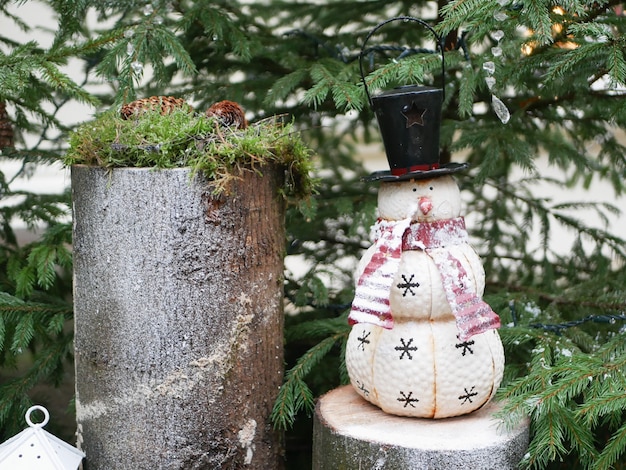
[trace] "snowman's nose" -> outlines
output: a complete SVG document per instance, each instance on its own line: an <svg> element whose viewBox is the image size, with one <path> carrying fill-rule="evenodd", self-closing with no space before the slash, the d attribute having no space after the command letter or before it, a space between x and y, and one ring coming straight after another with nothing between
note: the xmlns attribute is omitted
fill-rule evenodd
<svg viewBox="0 0 626 470"><path fill-rule="evenodd" d="M421 197L418 202L418 206L421 211L424 215L426 215L431 211L433 207L432 202L429 197Z"/></svg>

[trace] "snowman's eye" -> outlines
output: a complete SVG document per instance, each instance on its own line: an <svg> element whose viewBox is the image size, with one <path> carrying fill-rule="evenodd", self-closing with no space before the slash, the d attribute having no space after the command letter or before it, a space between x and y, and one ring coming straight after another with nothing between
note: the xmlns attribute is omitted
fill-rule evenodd
<svg viewBox="0 0 626 470"><path fill-rule="evenodd" d="M416 192L417 190L417 188L413 188L413 192Z"/></svg>
<svg viewBox="0 0 626 470"><path fill-rule="evenodd" d="M431 186L431 187L428 188L431 190L431 191L435 189Z"/></svg>

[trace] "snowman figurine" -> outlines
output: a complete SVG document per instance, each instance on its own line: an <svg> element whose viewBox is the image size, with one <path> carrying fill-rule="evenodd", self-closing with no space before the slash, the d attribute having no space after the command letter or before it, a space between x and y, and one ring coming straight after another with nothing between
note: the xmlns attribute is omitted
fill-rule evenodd
<svg viewBox="0 0 626 470"><path fill-rule="evenodd" d="M496 329L500 326L499 318L482 299L485 276L479 257L470 245L461 212L461 193L451 174L465 169L468 165L455 163L439 164L438 133L441 90L428 87L404 87L373 99L372 105L377 115L391 171L375 172L367 179L380 182L378 197L379 218L373 229L375 241L361 259L356 272L356 291L349 318L352 328L347 344L346 363L351 382L358 394L389 414L426 418L442 418L463 415L483 407L494 395L502 378L504 363L503 348Z"/></svg>

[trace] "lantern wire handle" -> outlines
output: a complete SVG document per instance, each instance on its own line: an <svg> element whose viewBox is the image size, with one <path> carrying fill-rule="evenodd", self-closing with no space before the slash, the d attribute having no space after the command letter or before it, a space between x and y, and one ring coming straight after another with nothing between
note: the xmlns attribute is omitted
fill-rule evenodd
<svg viewBox="0 0 626 470"><path fill-rule="evenodd" d="M366 81L363 66L363 54L367 43L371 36L377 32L381 28L387 24L399 20L416 22L430 31L436 38L437 47L441 52L441 70L442 84L443 98L445 101L445 73L444 50L444 38L438 35L434 29L426 22L418 18L407 16L401 16L397 17L391 18L380 23L373 29L368 34L363 43L359 56L359 65L361 77L370 106L372 105L372 101Z"/></svg>

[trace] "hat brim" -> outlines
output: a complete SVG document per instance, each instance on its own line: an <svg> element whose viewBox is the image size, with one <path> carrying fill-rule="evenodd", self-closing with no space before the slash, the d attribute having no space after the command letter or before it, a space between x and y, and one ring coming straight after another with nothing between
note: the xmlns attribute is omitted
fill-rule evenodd
<svg viewBox="0 0 626 470"><path fill-rule="evenodd" d="M468 163L458 163L452 162L441 166L438 168L429 170L409 172L401 175L393 175L390 170L384 171L378 171L362 178L362 181L369 182L395 182L404 181L412 179L427 179L448 174L450 174L465 170L470 167Z"/></svg>

